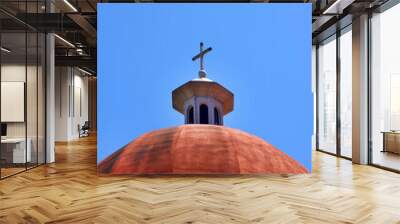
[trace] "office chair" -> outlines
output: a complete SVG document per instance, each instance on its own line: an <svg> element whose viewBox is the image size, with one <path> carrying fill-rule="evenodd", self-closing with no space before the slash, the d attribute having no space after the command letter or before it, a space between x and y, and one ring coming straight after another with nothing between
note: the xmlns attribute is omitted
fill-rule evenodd
<svg viewBox="0 0 400 224"><path fill-rule="evenodd" d="M87 137L89 134L90 124L89 126L89 121L85 121L84 125L80 127L80 125L78 125L79 134L79 138L83 137Z"/></svg>

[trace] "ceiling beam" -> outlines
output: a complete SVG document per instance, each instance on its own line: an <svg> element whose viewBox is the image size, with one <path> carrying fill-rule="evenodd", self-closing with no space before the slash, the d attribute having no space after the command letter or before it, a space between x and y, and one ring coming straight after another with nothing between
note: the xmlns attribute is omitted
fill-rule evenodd
<svg viewBox="0 0 400 224"><path fill-rule="evenodd" d="M323 14L342 14L344 10L345 9L355 1L356 0L336 0L326 8L323 12Z"/></svg>
<svg viewBox="0 0 400 224"><path fill-rule="evenodd" d="M90 70L96 71L97 69L97 62L96 57L88 56L55 56L55 65L58 66L73 66L86 67L92 69Z"/></svg>
<svg viewBox="0 0 400 224"><path fill-rule="evenodd" d="M96 28L91 25L86 18L79 14L68 14L68 17L72 20L79 26L80 26L85 33L90 37L87 41L93 40L92 41L91 46L95 46L96 44L97 31Z"/></svg>

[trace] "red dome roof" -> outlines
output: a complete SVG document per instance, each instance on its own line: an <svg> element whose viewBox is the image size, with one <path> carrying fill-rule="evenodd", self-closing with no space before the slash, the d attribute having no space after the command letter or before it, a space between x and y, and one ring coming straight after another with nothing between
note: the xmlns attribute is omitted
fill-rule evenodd
<svg viewBox="0 0 400 224"><path fill-rule="evenodd" d="M99 164L99 172L103 173L118 174L231 174L254 173L281 173L285 174L294 173L307 173L307 170L298 162L262 139L239 130L215 125L184 125L176 127L161 129L144 134L139 137L108 157Z"/></svg>

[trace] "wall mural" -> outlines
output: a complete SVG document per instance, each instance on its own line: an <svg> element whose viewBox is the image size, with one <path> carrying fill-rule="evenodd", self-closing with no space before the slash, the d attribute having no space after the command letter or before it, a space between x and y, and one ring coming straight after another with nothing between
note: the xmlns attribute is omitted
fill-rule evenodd
<svg viewBox="0 0 400 224"><path fill-rule="evenodd" d="M98 20L99 24L98 86L98 174L122 174L126 175L159 174L264 174L270 173L287 174L302 174L311 172L311 138L313 126L313 108L311 86L311 11L311 4L148 4L143 5L129 4L99 4ZM293 16L301 19L295 21L287 19Z"/></svg>

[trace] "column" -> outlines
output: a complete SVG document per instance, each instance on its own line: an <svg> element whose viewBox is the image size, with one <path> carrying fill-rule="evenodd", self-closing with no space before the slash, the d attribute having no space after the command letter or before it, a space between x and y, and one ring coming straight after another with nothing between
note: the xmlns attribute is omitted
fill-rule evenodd
<svg viewBox="0 0 400 224"><path fill-rule="evenodd" d="M368 15L364 14L356 18L353 18L352 31L353 31L352 38L352 51L353 49L352 58L352 93L353 97L352 102L352 162L359 164L368 164Z"/></svg>
<svg viewBox="0 0 400 224"><path fill-rule="evenodd" d="M46 34L46 163L50 163L55 162L55 147L54 143L55 125L55 46L54 35L51 33ZM54 6L50 1L46 1L46 12L54 12Z"/></svg>

